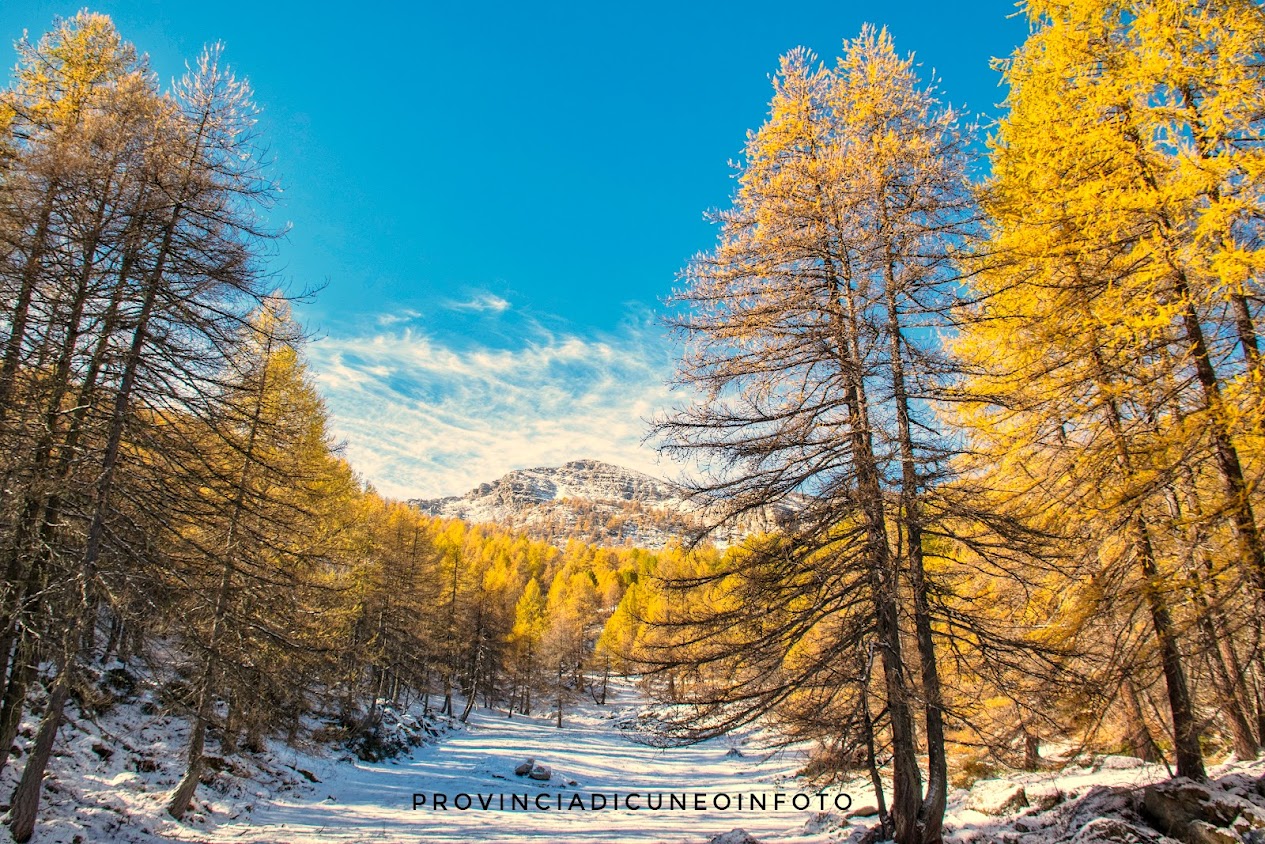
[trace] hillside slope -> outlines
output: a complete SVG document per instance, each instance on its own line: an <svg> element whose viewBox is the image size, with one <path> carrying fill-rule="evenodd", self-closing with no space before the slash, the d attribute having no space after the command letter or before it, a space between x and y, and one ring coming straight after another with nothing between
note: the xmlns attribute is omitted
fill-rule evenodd
<svg viewBox="0 0 1265 844"><path fill-rule="evenodd" d="M560 466L515 470L494 481L481 484L463 495L434 499L414 499L408 503L429 515L463 520L472 524L492 522L554 544L564 544L569 538L605 546L632 546L655 549L697 530L700 525L684 492L673 484L636 471L595 460L576 460Z"/></svg>

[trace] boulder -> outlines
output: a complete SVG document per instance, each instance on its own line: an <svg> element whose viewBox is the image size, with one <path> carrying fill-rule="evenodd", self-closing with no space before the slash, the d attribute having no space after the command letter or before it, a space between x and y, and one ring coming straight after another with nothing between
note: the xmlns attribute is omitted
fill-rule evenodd
<svg viewBox="0 0 1265 844"><path fill-rule="evenodd" d="M1069 807L1065 828L1070 836L1097 819L1120 819L1140 828L1145 825L1137 810L1136 798L1131 789L1124 787L1094 786L1084 796Z"/></svg>
<svg viewBox="0 0 1265 844"><path fill-rule="evenodd" d="M529 758L524 762L515 767L514 770L515 775L520 776L525 776L529 775L535 763L534 759Z"/></svg>
<svg viewBox="0 0 1265 844"><path fill-rule="evenodd" d="M1245 842L1251 844L1265 844L1265 810L1257 807L1251 807L1244 810L1230 826Z"/></svg>
<svg viewBox="0 0 1265 844"><path fill-rule="evenodd" d="M981 780L972 785L965 807L989 815L995 816L1004 815L1029 806L1024 786L1004 780Z"/></svg>
<svg viewBox="0 0 1265 844"><path fill-rule="evenodd" d="M718 835L709 840L709 844L762 844L759 840L755 838L741 828L736 828L729 832Z"/></svg>
<svg viewBox="0 0 1265 844"><path fill-rule="evenodd" d="M541 781L548 781L552 776L552 771L548 766L537 763L532 766L528 775L531 779Z"/></svg>
<svg viewBox="0 0 1265 844"><path fill-rule="evenodd" d="M1196 820L1189 823L1188 832L1186 838L1192 844L1243 844L1244 839L1232 830L1217 827L1204 821Z"/></svg>
<svg viewBox="0 0 1265 844"><path fill-rule="evenodd" d="M858 838L855 830L852 838L848 839L849 844L879 844L879 842L886 841L887 837L881 824L876 824L860 833Z"/></svg>
<svg viewBox="0 0 1265 844"><path fill-rule="evenodd" d="M1222 844L1227 841L1238 844L1246 839L1235 828L1236 823L1249 833L1255 828L1265 832L1265 815L1260 808L1244 798L1219 788L1183 778L1175 779L1147 786L1143 790L1142 811L1157 829L1173 837L1195 844Z"/></svg>
<svg viewBox="0 0 1265 844"><path fill-rule="evenodd" d="M1046 811L1066 801L1066 795L1055 785L1038 785L1034 787L1026 787L1025 791L1030 805L1040 811Z"/></svg>
<svg viewBox="0 0 1265 844"><path fill-rule="evenodd" d="M1071 844L1176 844L1172 840L1144 827L1116 818L1096 818L1083 825L1071 840Z"/></svg>
<svg viewBox="0 0 1265 844"><path fill-rule="evenodd" d="M846 820L832 812L817 812L812 814L802 827L804 832L811 835L818 835L842 828L847 825Z"/></svg>

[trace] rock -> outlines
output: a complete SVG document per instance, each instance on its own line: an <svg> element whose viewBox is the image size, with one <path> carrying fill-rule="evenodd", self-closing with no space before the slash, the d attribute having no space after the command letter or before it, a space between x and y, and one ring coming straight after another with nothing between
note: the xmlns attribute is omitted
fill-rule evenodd
<svg viewBox="0 0 1265 844"><path fill-rule="evenodd" d="M1076 833L1094 820L1103 818L1122 819L1133 825L1141 826L1144 822L1137 811L1136 798L1132 791L1126 787L1095 786L1080 799L1070 806L1065 828L1069 835Z"/></svg>
<svg viewBox="0 0 1265 844"><path fill-rule="evenodd" d="M1148 818L1155 822L1156 827L1167 834L1185 837L1191 820L1207 818L1205 805L1211 802L1211 792L1209 788L1191 780L1179 778L1148 786L1143 789L1143 811ZM1226 822L1233 819L1227 817Z"/></svg>
<svg viewBox="0 0 1265 844"><path fill-rule="evenodd" d="M1265 844L1265 811L1256 807L1252 807L1244 810L1240 815L1230 826L1245 842L1252 844Z"/></svg>
<svg viewBox="0 0 1265 844"><path fill-rule="evenodd" d="M1244 798L1219 788L1181 778L1146 786L1143 790L1143 812L1159 830L1173 837L1197 844L1222 844L1229 841L1238 844L1244 840L1231 826L1241 818L1249 829L1257 819L1265 826L1265 816L1258 807Z"/></svg>
<svg viewBox="0 0 1265 844"><path fill-rule="evenodd" d="M1243 839L1234 831L1217 827L1204 821L1196 820L1189 823L1186 840L1194 844L1243 844Z"/></svg>
<svg viewBox="0 0 1265 844"><path fill-rule="evenodd" d="M755 838L741 828L737 828L726 833L718 835L710 839L709 844L762 844L759 840Z"/></svg>
<svg viewBox="0 0 1265 844"><path fill-rule="evenodd" d="M93 744L91 748L92 752L98 756L102 761L107 761L114 755L114 751L106 745L98 742Z"/></svg>
<svg viewBox="0 0 1265 844"><path fill-rule="evenodd" d="M1056 786L1038 786L1025 788L1030 805L1040 811L1047 811L1057 805L1061 804L1066 799L1066 795Z"/></svg>
<svg viewBox="0 0 1265 844"><path fill-rule="evenodd" d="M552 776L552 771L548 766L537 763L532 766L528 775L531 779L541 781L548 781Z"/></svg>
<svg viewBox="0 0 1265 844"><path fill-rule="evenodd" d="M741 750L735 747L731 747L725 754L725 757L734 758L743 758L744 756Z"/></svg>
<svg viewBox="0 0 1265 844"><path fill-rule="evenodd" d="M863 833L855 840L855 844L876 844L887 839L881 824L876 824Z"/></svg>
<svg viewBox="0 0 1265 844"><path fill-rule="evenodd" d="M529 758L524 763L520 764L514 768L515 775L521 776L525 776L529 775L535 763L534 759Z"/></svg>
<svg viewBox="0 0 1265 844"><path fill-rule="evenodd" d="M973 784L965 807L985 814L995 816L1003 815L1029 806L1024 786L1004 780L982 780Z"/></svg>
<svg viewBox="0 0 1265 844"><path fill-rule="evenodd" d="M149 773L156 772L159 768L158 763L154 760L150 758L141 757L137 757L132 760L132 766L138 773Z"/></svg>
<svg viewBox="0 0 1265 844"><path fill-rule="evenodd" d="M817 835L838 829L846 825L846 821L838 815L832 812L817 812L812 814L802 827L804 832L811 835Z"/></svg>
<svg viewBox="0 0 1265 844"><path fill-rule="evenodd" d="M1069 842L1073 844L1165 844L1173 841L1150 830L1117 818L1096 818L1084 825Z"/></svg>

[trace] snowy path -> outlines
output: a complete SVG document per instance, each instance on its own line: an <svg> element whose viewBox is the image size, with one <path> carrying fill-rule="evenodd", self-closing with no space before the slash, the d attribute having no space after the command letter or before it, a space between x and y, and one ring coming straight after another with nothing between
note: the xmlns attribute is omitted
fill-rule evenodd
<svg viewBox="0 0 1265 844"><path fill-rule="evenodd" d="M305 844L309 842L640 842L706 842L718 834L740 827L767 842L823 842L827 836L811 830L816 808L771 810L780 782L787 804L797 785L786 780L804 761L797 753L762 753L754 740L742 747L742 756L727 755L735 740L717 740L693 747L661 749L634 742L635 732L618 729L613 716L629 712L627 703L591 708L572 716L561 731L544 718L513 718L482 711L473 716L469 726L395 764L344 763L295 758L296 767L310 767L322 781L311 794L258 800L251 814L204 831L170 825L161 834L197 841ZM730 793L734 802L728 811L620 809L559 811L555 806L560 794L565 806L576 793L588 804L592 795L639 794L634 800L644 805L650 793L688 792L691 808L694 792ZM537 796L554 809L522 811L472 808L468 810L413 809L413 793L445 793L450 806L458 793L500 795L525 794L534 805ZM529 756L552 767L556 776L547 784L514 776L513 768ZM766 794L767 811L737 810L737 794Z"/></svg>

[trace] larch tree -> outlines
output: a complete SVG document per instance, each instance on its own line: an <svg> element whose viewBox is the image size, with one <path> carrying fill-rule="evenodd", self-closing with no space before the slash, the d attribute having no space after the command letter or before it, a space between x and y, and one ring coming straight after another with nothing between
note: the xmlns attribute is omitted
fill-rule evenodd
<svg viewBox="0 0 1265 844"><path fill-rule="evenodd" d="M0 380L0 430L6 455L2 462L5 489L4 586L0 640L0 677L7 668L6 688L0 708L0 768L6 759L24 706L27 686L40 660L36 640L46 639L40 618L50 602L43 588L62 553L73 554L74 535L57 528L84 488L77 467L100 457L100 441L93 437L93 416L118 326L118 311L126 286L110 256L125 231L136 231L134 219L145 196L144 184L161 104L142 63L103 16L83 13L60 24L36 44L22 41L14 86L1 97L9 114L13 157L0 180L3 241L0 281L11 309L4 316L5 354Z"/></svg>
<svg viewBox="0 0 1265 844"><path fill-rule="evenodd" d="M1176 4L1073 1L1028 3L1033 33L1006 67L1008 112L992 145L993 173L986 192L991 229L974 285L980 297L957 349L976 374L965 390L981 400L963 416L1004 498L1027 502L1028 512L1054 511L1070 546L1086 552L1068 581L1107 614L1132 611L1121 602L1138 601L1150 618L1151 638L1166 686L1179 775L1203 778L1200 697L1191 657L1199 637L1213 667L1211 679L1240 755L1256 755L1237 646L1260 653L1260 632L1229 629L1233 577L1249 587L1248 614L1259 617L1261 543L1243 449L1256 447L1259 402L1252 398L1258 363L1254 323L1260 293L1261 51L1265 46L1265 22L1256 3L1240 2ZM1128 653L1110 648L1128 710L1138 709ZM1220 563L1200 555L1209 540L1230 553ZM1200 606L1198 620L1178 612L1186 605Z"/></svg>
<svg viewBox="0 0 1265 844"><path fill-rule="evenodd" d="M541 645L546 628L546 598L541 592L538 581L533 577L528 582L516 604L512 640L516 650L517 660L514 675L514 684L509 703L509 713L511 717L516 706L522 715L531 715L531 692L538 685L536 677L542 660Z"/></svg>
<svg viewBox="0 0 1265 844"><path fill-rule="evenodd" d="M57 212L46 220L40 204L27 220L28 244L15 251L17 293L5 354L15 363L0 378L8 392L33 384L51 368L56 380L44 394L57 423L40 435L29 477L46 492L26 498L13 529L11 561L39 603L31 608L42 623L43 656L58 668L35 742L14 795L10 830L18 841L31 836L41 783L66 700L95 644L97 620L114 584L123 583L156 546L143 535L172 529L160 521L171 505L170 490L148 467L151 455L174 461L178 442L161 440L176 417L198 415L247 308L260 300L259 246L266 238L254 213L271 190L249 153L252 120L243 91L210 52L171 97L161 97L106 18L81 12L29 52L35 82L64 95L51 105L29 95L23 75L8 101L34 129L21 158L36 167L46 153L62 168L44 181ZM34 655L23 651L19 635L7 691L22 690ZM69 146L38 121L73 115ZM4 721L11 719L22 695L13 694ZM18 406L27 412L40 404L27 395ZM112 76L99 68L113 62L124 67Z"/></svg>
<svg viewBox="0 0 1265 844"><path fill-rule="evenodd" d="M708 704L725 727L773 709L813 688L837 700L837 731L863 741L851 716L871 677L850 656L841 670L839 656L873 649L879 668L873 674L892 768L891 831L900 844L939 841L947 789L943 708L925 555L933 524L947 525L933 502L952 449L928 405L941 391L947 370L936 345L955 291L953 256L973 222L964 140L953 110L942 108L917 79L912 58L897 57L888 34L868 28L846 46L834 70L818 67L812 54L799 49L783 58L767 123L749 136L734 207L715 216L722 228L717 249L691 261L675 301L683 313L676 322L688 345L679 378L701 397L659 424L666 450L710 465L709 479L693 490L723 524L776 506L793 513L777 536L747 545L704 576L680 580L678 589L712 596L680 609L675 626L691 647L677 649L684 662L728 678L697 689L696 702ZM915 710L921 708L929 752L927 790L918 766ZM906 637L905 606L912 606L911 637ZM663 650L664 671L675 658Z"/></svg>
<svg viewBox="0 0 1265 844"><path fill-rule="evenodd" d="M331 456L324 407L305 372L298 349L301 337L282 302L268 301L245 330L247 337L226 371L214 439L206 442L211 475L199 473L206 512L186 529L192 565L178 575L184 582L177 587L187 591L184 629L178 631L196 655L191 672L193 721L187 752L186 772L168 804L168 812L179 820L185 813L201 775L206 732L211 723L215 701L236 685L239 700L264 698L294 685L296 671L273 683L270 671L284 661L288 650L302 650L310 624L304 624L303 588L320 548L317 520L321 503L339 497L328 480L340 475Z"/></svg>

